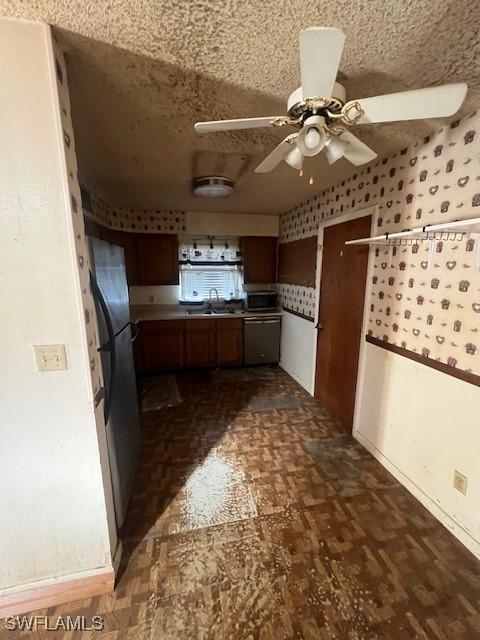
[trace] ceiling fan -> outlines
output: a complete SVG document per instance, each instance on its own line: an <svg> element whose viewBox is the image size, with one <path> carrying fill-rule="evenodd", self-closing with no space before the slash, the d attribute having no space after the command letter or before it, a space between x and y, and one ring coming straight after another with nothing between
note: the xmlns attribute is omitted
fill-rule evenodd
<svg viewBox="0 0 480 640"><path fill-rule="evenodd" d="M339 29L326 27L311 27L301 32L299 36L301 84L287 99L287 116L276 116L203 122L195 123L195 131L199 133L270 127L292 126L298 130L289 135L256 167L255 172L262 173L271 171L283 160L297 171L302 169L304 158L314 156L324 150L330 165L343 157L356 166L370 162L378 155L349 131L347 127L369 123L377 123L451 116L459 109L466 95L467 87L465 83L451 84L347 101L345 88L336 79L346 36Z"/></svg>

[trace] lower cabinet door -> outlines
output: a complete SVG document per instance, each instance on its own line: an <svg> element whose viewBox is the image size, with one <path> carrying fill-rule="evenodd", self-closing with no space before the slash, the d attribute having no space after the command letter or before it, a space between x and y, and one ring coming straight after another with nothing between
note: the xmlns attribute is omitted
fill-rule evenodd
<svg viewBox="0 0 480 640"><path fill-rule="evenodd" d="M202 318L200 319L192 319L186 321L185 341L185 363L186 367L195 368L207 367L215 365L216 361L215 336L215 320L208 318Z"/></svg>
<svg viewBox="0 0 480 640"><path fill-rule="evenodd" d="M184 327L183 322L170 321L147 322L142 323L141 339L142 363L144 372L150 373L165 369L178 369L184 366Z"/></svg>
<svg viewBox="0 0 480 640"><path fill-rule="evenodd" d="M193 331L185 333L186 366L194 368L214 366L215 362L215 333L206 331Z"/></svg>
<svg viewBox="0 0 480 640"><path fill-rule="evenodd" d="M217 362L218 366L230 366L241 365L243 362L243 332L242 328L228 327L223 328L220 321L217 328Z"/></svg>

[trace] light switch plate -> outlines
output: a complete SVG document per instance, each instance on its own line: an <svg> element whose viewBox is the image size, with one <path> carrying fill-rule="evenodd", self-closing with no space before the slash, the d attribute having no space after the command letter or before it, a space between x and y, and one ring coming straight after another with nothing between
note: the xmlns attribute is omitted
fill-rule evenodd
<svg viewBox="0 0 480 640"><path fill-rule="evenodd" d="M61 344L55 345L34 345L35 357L38 371L50 371L65 370L68 368L67 363L65 345Z"/></svg>

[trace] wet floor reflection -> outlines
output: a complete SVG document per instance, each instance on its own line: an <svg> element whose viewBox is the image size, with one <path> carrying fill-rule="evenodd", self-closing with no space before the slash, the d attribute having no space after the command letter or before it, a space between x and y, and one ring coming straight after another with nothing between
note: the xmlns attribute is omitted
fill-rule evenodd
<svg viewBox="0 0 480 640"><path fill-rule="evenodd" d="M251 518L257 515L255 504L243 471L236 468L231 464L214 453L203 460L190 474L185 485L185 499L182 509L185 522L184 530L191 530Z"/></svg>

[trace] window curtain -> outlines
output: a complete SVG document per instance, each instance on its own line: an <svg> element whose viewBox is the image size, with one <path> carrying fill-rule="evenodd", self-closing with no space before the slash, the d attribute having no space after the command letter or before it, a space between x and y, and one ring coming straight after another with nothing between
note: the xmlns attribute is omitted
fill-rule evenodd
<svg viewBox="0 0 480 640"><path fill-rule="evenodd" d="M241 264L241 256L238 238L232 239L220 239L216 238L211 240L205 238L193 239L181 242L179 248L179 264L196 263Z"/></svg>

